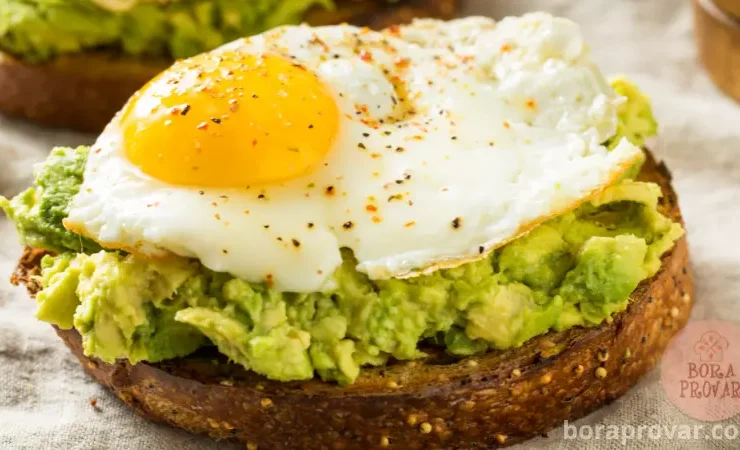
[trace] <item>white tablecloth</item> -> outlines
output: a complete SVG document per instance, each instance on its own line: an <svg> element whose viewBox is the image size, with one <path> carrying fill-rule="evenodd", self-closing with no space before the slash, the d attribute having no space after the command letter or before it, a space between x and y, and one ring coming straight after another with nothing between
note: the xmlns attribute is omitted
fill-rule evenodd
<svg viewBox="0 0 740 450"><path fill-rule="evenodd" d="M524 1L467 0L465 13L499 16L539 9L570 17L582 24L597 61L607 74L626 74L651 96L662 127L662 137L656 152L671 168L686 218L697 288L695 318L715 317L740 322L740 107L720 94L697 65L693 41L691 6L688 0L556 0ZM21 289L11 287L6 280L20 252L12 225L0 218L0 423L0 448L57 449L64 448L85 449L206 449L243 447L218 443L142 420L86 376L49 326L33 319L34 304ZM36 128L0 117L0 194L14 194L30 182L30 163L41 160L53 145L87 143L92 137ZM663 424L668 425L695 424L670 403L660 387L658 371L654 371L627 395L580 422L584 424ZM564 440L561 428L518 448L547 449L622 449L621 442ZM740 448L740 441L685 441L677 440L630 441L627 448L660 449ZM97 400L97 409L90 406L90 399Z"/></svg>

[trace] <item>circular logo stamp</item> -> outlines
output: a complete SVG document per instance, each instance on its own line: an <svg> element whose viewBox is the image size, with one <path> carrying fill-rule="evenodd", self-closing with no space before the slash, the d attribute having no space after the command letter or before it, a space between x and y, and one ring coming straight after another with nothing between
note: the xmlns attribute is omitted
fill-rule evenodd
<svg viewBox="0 0 740 450"><path fill-rule="evenodd" d="M718 320L707 320L703 321L692 321L672 339L662 359L661 368L661 382L664 390L673 403L684 413L692 418L704 421L718 421L730 418L740 413L740 325Z"/></svg>

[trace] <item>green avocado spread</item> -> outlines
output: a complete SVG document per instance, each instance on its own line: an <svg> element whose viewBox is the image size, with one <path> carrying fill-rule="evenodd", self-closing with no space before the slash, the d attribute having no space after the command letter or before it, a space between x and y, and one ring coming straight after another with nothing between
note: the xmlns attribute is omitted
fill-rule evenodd
<svg viewBox="0 0 740 450"><path fill-rule="evenodd" d="M126 54L140 56L184 58L212 49L227 42L281 25L299 23L310 7L333 8L332 0L181 0L175 1L131 0L125 1L79 0L5 0L0 3L0 49L29 61L42 62L59 55L103 48L118 50ZM127 8L105 8L106 4L126 4Z"/></svg>
<svg viewBox="0 0 740 450"><path fill-rule="evenodd" d="M122 358L137 361L157 361L188 355L200 347L212 345L231 360L269 378L282 381L308 379L315 376L345 384L353 382L362 366L424 357L424 348L441 347L450 355L462 357L494 349L509 349L551 330L596 326L626 308L637 285L660 270L661 257L683 233L682 227L661 214L656 207L661 193L659 186L626 178L611 186L579 208L550 220L479 261L409 279L371 280L357 270L352 251L343 250L343 264L333 275L336 281L332 291L303 294L281 292L204 268L199 262L181 259L155 262L118 252L102 250L98 245L65 229L62 225L69 203L81 185L88 148L57 148L37 171L36 186L10 200L0 198L0 205L15 223L25 244L56 253L43 259L37 317L65 329L76 328L82 336L85 353L109 362ZM656 131L647 99L624 80L618 81L627 100L620 115L619 134L638 143Z"/></svg>

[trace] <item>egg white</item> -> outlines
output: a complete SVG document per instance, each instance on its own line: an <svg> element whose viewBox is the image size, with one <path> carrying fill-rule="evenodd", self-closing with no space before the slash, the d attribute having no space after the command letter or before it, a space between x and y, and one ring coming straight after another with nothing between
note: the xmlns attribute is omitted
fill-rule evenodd
<svg viewBox="0 0 740 450"><path fill-rule="evenodd" d="M578 27L570 21L539 13L496 22L481 17L447 22L425 20L381 34L345 25L329 27L285 27L226 45L215 52L279 53L314 71L333 94L342 114L339 136L324 162L308 175L281 184L225 189L173 186L148 177L126 159L118 116L94 144L86 168L83 186L71 203L67 226L111 248L122 248L153 256L172 254L199 259L209 269L227 272L251 282L268 281L280 291L313 292L331 288L332 274L341 263L340 247L352 248L360 270L373 279L405 276L471 261L532 228L542 221L573 208L617 178L639 156L640 150L625 140L610 152L602 144L616 132L617 108L622 99L613 92L590 59ZM393 77L397 77L404 89L394 91ZM366 105L366 112L358 114L357 105Z"/></svg>

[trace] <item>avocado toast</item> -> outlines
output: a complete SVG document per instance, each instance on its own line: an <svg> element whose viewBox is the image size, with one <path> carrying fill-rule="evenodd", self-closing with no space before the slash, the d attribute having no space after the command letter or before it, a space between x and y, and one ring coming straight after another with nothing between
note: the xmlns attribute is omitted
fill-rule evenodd
<svg viewBox="0 0 740 450"><path fill-rule="evenodd" d="M642 282L630 296L630 307L596 328L576 327L531 339L516 349L490 352L461 360L450 358L433 348L424 350L430 355L421 361L394 362L384 367L363 369L358 379L347 388L314 380L288 383L269 381L228 361L212 349L203 350L188 357L155 364L141 363L133 365L124 360L109 364L85 355L78 332L55 328L87 373L148 419L221 439L233 439L277 449L304 448L383 448L395 443L409 449L435 448L486 449L515 444L544 433L568 420L573 421L621 396L656 364L671 338L686 324L692 307L693 282L689 269L687 242L684 237L663 257L661 272ZM649 156L639 179L660 184L664 194L659 210L676 221L682 221L667 169ZM25 284L33 297L40 291L41 259L48 251L27 249L12 279L15 284Z"/></svg>
<svg viewBox="0 0 740 450"><path fill-rule="evenodd" d="M606 83L591 63L574 23L539 13L495 23L480 17L451 22L423 21L379 34L350 27L282 29L179 63L139 92L91 148L57 148L37 171L36 187L1 203L28 248L13 281L26 284L39 303L38 318L53 324L90 373L145 415L183 428L270 448L379 446L485 448L517 442L582 415L620 395L654 364L669 340L688 318L692 293L682 221L666 169L640 148L657 129L647 97L625 79ZM253 54L273 41L291 62ZM243 108L266 97L276 103L277 121L263 108ZM478 117L492 125L454 133ZM166 103L159 116L149 101L151 91ZM362 208L347 207L358 189ZM184 155L189 166L171 171ZM314 157L304 173L291 172ZM498 113L509 119L494 126ZM267 139L270 152L259 147Z"/></svg>
<svg viewBox="0 0 740 450"><path fill-rule="evenodd" d="M403 1L371 0L268 0L253 1L202 0L109 2L88 0L68 0L56 2L12 0L0 4L0 111L12 116L27 118L45 125L65 127L88 132L99 132L133 93L155 75L168 67L174 59L191 56L218 46L235 38L257 33L274 26L305 21L316 26L346 22L378 28L408 22L415 17L452 17L458 0Z"/></svg>

